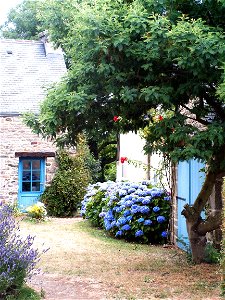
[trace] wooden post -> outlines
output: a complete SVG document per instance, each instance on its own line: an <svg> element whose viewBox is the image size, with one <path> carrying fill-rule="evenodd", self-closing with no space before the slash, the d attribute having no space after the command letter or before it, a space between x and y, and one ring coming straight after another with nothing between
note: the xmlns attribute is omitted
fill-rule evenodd
<svg viewBox="0 0 225 300"><path fill-rule="evenodd" d="M221 257L221 267L222 277L222 281L221 285L222 295L225 296L225 178L224 176L223 185L222 197L223 199L223 223L222 228L223 234L222 239L222 243L221 252L222 250Z"/></svg>

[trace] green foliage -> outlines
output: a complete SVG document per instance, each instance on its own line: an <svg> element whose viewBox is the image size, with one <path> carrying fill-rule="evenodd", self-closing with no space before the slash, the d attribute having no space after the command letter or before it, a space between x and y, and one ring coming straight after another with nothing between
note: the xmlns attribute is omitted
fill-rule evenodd
<svg viewBox="0 0 225 300"><path fill-rule="evenodd" d="M106 199L104 199L104 192L100 190L96 192L96 194L92 196L90 201L89 201L86 206L86 210L85 217L83 214L83 217L87 218L91 223L93 226L98 227L103 227L103 221L101 217L99 215L102 211L106 205L107 203Z"/></svg>
<svg viewBox="0 0 225 300"><path fill-rule="evenodd" d="M38 17L39 14L41 14L42 1L38 0L25 0L14 8L11 9L8 15L8 20L0 27L2 34L4 38L21 39L31 39L38 40L38 34L45 29L42 22Z"/></svg>
<svg viewBox="0 0 225 300"><path fill-rule="evenodd" d="M221 156L221 166L215 166L213 157L221 152L225 142L225 117L223 96L224 66L225 56L223 31L216 25L212 27L214 21L223 26L222 16L224 11L222 4L216 3L189 1L185 4L175 1L172 6L170 1L122 1L98 0L93 3L85 0L77 6L68 2L66 8L76 6L68 21L64 40L59 36L54 40L63 46L66 54L70 59L70 69L64 81L50 90L47 99L41 107L40 117L28 117L26 121L35 131L45 136L55 137L59 130L62 134L57 142L63 144L74 143L79 132L86 131L88 140L92 137L102 139L110 132L126 131L147 128L146 135L147 142L146 151L150 153L161 150L175 161L195 158L206 161L209 167L224 168L224 160ZM51 9L47 18L53 33L59 32L54 23L48 18L52 15ZM57 17L63 23L62 7L58 7ZM153 117L163 113L164 119L160 122L155 122ZM122 122L113 122L114 115L120 115ZM204 11L209 11L212 19L204 19Z"/></svg>
<svg viewBox="0 0 225 300"><path fill-rule="evenodd" d="M105 176L105 180L108 181L115 181L116 179L116 162L112 162L114 163L111 163L105 166L105 171L104 169Z"/></svg>
<svg viewBox="0 0 225 300"><path fill-rule="evenodd" d="M57 153L58 168L50 186L46 188L44 192L41 197L41 201L46 205L46 207L49 216L56 216L60 217L73 216L79 207L83 197L85 193L86 188L91 179L89 171L85 163L83 154L81 150L77 154L73 156L69 155L67 151L61 151Z"/></svg>
<svg viewBox="0 0 225 300"><path fill-rule="evenodd" d="M205 251L205 261L209 263L219 263L220 259L220 252L216 249L215 248L212 244L208 243L206 246Z"/></svg>
<svg viewBox="0 0 225 300"><path fill-rule="evenodd" d="M23 286L22 288L16 291L15 291L13 295L8 295L5 300L40 300L43 298L37 292L30 288L26 286Z"/></svg>

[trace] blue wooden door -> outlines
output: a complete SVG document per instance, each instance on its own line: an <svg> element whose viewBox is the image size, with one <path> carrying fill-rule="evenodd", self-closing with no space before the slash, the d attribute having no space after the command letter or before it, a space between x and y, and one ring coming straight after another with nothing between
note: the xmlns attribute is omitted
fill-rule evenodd
<svg viewBox="0 0 225 300"><path fill-rule="evenodd" d="M180 248L185 249L189 244L187 231L186 226L186 219L181 213L183 209L185 204L189 204L189 205L193 204L197 196L200 191L205 178L205 173L200 170L204 168L204 164L194 159L189 161L179 162L178 167L178 174L177 195L178 217L178 229L177 231L178 241L177 243Z"/></svg>
<svg viewBox="0 0 225 300"><path fill-rule="evenodd" d="M27 207L28 207L36 203L44 190L45 168L45 162L44 158L20 158L19 163L19 190L18 205L20 210L25 211Z"/></svg>

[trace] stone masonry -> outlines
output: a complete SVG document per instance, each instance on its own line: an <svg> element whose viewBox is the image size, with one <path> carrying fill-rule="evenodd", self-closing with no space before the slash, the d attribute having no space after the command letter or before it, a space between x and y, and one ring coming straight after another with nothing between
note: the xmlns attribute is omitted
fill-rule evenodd
<svg viewBox="0 0 225 300"><path fill-rule="evenodd" d="M18 191L18 168L19 158L15 156L15 152L44 152L46 151L55 152L56 150L55 146L50 142L41 138L37 135L31 132L30 128L23 124L21 116L6 116L0 118L0 187L0 200L7 202L14 203L17 201ZM54 157L47 157L46 160L45 184L48 185L51 181L53 177L56 167L56 165Z"/></svg>

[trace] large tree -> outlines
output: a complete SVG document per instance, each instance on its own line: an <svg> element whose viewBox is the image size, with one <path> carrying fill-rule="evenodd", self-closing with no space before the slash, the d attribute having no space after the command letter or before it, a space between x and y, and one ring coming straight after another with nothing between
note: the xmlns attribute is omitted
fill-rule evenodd
<svg viewBox="0 0 225 300"><path fill-rule="evenodd" d="M41 8L41 0L25 0L20 4L19 4L14 8L11 9L8 15L7 21L0 27L1 31L1 35L5 38L22 39L38 39L38 33L43 30L42 27L42 21L38 17L39 13L40 15L43 10Z"/></svg>
<svg viewBox="0 0 225 300"><path fill-rule="evenodd" d="M73 12L65 39L63 41L63 47L70 60L70 69L64 81L52 88L41 108L40 116L28 116L27 122L35 131L45 136L56 138L59 143L75 143L77 134L84 130L89 135L101 138L112 132L145 129L148 152L162 151L175 162L194 158L204 161L207 165L205 182L193 206L186 205L182 213L186 217L189 236L194 262L203 261L206 233L218 228L221 223L221 215L208 215L206 220L202 220L201 213L207 202L218 175L225 171L225 77L224 67L225 59L224 34L224 1L153 1L137 0L131 1L113 0L97 0L95 1L82 1ZM57 27L51 23L49 18L50 32L57 32ZM119 116L116 123L112 120L115 115Z"/></svg>

